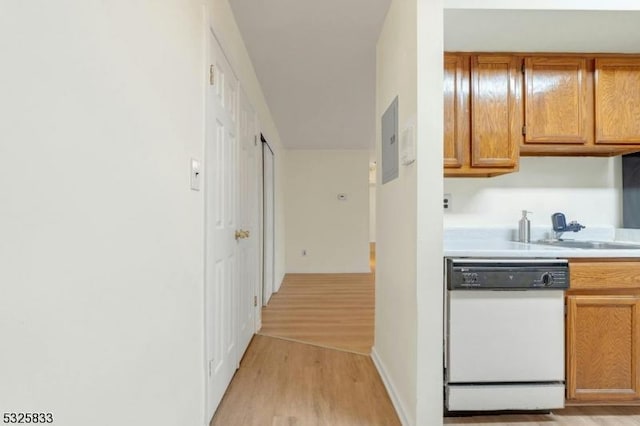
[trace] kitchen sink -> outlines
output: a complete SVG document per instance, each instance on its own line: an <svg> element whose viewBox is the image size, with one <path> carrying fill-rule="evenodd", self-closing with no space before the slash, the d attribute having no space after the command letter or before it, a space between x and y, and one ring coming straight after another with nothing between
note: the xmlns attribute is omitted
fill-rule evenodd
<svg viewBox="0 0 640 426"><path fill-rule="evenodd" d="M640 244L636 244L619 242L588 241L567 240L540 240L533 243L538 244L553 246L570 248L587 249L640 249Z"/></svg>

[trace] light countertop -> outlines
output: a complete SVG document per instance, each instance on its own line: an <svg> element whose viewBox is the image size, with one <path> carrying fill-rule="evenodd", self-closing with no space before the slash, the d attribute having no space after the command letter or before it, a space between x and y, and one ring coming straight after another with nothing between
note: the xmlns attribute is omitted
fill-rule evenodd
<svg viewBox="0 0 640 426"><path fill-rule="evenodd" d="M550 246L532 243L523 243L512 241L516 230L503 228L453 228L444 230L444 257L484 257L525 258L640 258L640 249L587 249ZM576 235L577 239L584 239L600 241L623 241L639 243L640 230L631 230L636 232L620 232L626 230L616 230L612 228L597 228ZM532 236L536 239L541 239L549 236L532 229Z"/></svg>
<svg viewBox="0 0 640 426"><path fill-rule="evenodd" d="M486 241L478 240L464 240L444 241L444 256L449 257L494 257L517 258L640 258L640 249L584 249L560 247L555 247L530 243L524 243L508 241L490 240Z"/></svg>

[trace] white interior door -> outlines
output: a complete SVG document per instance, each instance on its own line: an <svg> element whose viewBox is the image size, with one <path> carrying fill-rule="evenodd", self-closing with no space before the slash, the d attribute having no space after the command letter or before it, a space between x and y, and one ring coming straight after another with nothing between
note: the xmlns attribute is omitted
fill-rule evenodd
<svg viewBox="0 0 640 426"><path fill-rule="evenodd" d="M263 240L263 297L262 304L266 306L274 291L274 191L274 155L267 142L263 142L263 227L264 231Z"/></svg>
<svg viewBox="0 0 640 426"><path fill-rule="evenodd" d="M240 357L246 349L255 331L256 317L256 312L260 267L258 259L260 235L259 220L259 201L260 195L258 170L260 166L258 158L259 148L257 137L257 117L246 95L241 91L239 110L239 194L238 201L239 223L238 254L239 274L238 278L239 296L239 319L238 346Z"/></svg>
<svg viewBox="0 0 640 426"><path fill-rule="evenodd" d="M235 233L237 226L237 148L238 83L215 37L210 33L209 42L209 57L212 68L206 98L207 103L205 161L204 165L206 209L205 287L207 379L207 412L210 418L215 411L238 365L239 357L237 346L238 303L237 270L238 266Z"/></svg>

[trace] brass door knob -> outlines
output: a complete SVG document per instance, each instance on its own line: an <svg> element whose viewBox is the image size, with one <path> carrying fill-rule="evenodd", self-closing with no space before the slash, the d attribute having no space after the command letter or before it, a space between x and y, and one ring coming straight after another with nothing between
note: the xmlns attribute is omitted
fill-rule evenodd
<svg viewBox="0 0 640 426"><path fill-rule="evenodd" d="M247 230L243 230L241 229L235 231L235 238L236 240L249 238L250 234L251 233Z"/></svg>

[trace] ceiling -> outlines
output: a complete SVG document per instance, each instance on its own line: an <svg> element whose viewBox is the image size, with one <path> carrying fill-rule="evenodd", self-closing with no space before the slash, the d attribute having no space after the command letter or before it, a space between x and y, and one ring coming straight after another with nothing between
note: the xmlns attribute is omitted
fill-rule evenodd
<svg viewBox="0 0 640 426"><path fill-rule="evenodd" d="M390 0L229 0L284 146L297 149L373 149L375 134L375 47ZM481 51L640 52L640 11L605 11L445 9L444 14L444 44L447 51Z"/></svg>
<svg viewBox="0 0 640 426"><path fill-rule="evenodd" d="M375 134L375 47L390 0L229 0L284 146L297 149L373 149Z"/></svg>

